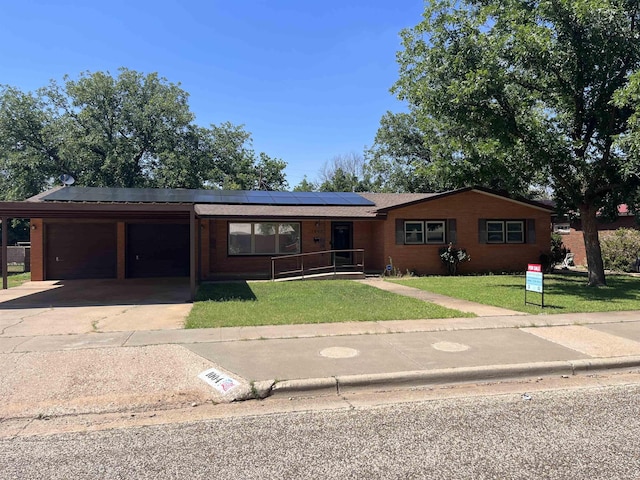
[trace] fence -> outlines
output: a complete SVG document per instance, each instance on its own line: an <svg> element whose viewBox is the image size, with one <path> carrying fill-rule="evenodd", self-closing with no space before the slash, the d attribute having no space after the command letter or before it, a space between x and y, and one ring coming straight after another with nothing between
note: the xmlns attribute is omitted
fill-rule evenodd
<svg viewBox="0 0 640 480"><path fill-rule="evenodd" d="M8 272L30 272L30 245L19 245L17 246L7 246L7 266ZM2 261L1 254L0 255L0 261Z"/></svg>

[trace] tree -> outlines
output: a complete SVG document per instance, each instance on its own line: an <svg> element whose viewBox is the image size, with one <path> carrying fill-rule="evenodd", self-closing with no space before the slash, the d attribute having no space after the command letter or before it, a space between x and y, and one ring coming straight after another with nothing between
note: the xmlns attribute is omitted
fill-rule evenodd
<svg viewBox="0 0 640 480"><path fill-rule="evenodd" d="M444 190L459 186L445 178L446 172L434 169L431 160L430 150L424 134L418 126L416 116L406 113L396 113L388 112L382 117L380 127L376 134L373 146L366 151L367 166L374 183L381 191L396 192L431 192Z"/></svg>
<svg viewBox="0 0 640 480"><path fill-rule="evenodd" d="M306 175L305 175L299 184L294 187L293 190L295 192L310 192L317 191L317 187L315 183L308 180Z"/></svg>
<svg viewBox="0 0 640 480"><path fill-rule="evenodd" d="M285 189L284 162L250 150L251 135L241 127L226 123L208 128L196 126L188 104L188 94L179 87L154 73L148 75L122 68L116 78L107 72L83 73L76 81L66 76L62 85L55 82L32 93L24 93L13 87L0 87L0 185L3 199L21 199L38 193L50 187L62 173L72 174L80 186L127 187Z"/></svg>
<svg viewBox="0 0 640 480"><path fill-rule="evenodd" d="M362 192L371 191L372 188L366 162L363 156L354 152L347 154L334 156L331 160L324 163L319 175L318 186L318 191L343 192L349 192L353 191Z"/></svg>
<svg viewBox="0 0 640 480"><path fill-rule="evenodd" d="M635 0L436 0L426 8L423 21L412 29L403 31L403 51L399 52L400 77L393 90L402 99L407 100L420 129L434 146L429 150L435 165L455 169L482 179L495 178L509 188L551 184L559 207L579 213L582 221L589 272L589 285L605 285L605 278L596 220L599 211L611 211L621 202L634 203L639 183L630 154L615 142L627 138L632 110L623 106L629 98L621 94L629 84L630 75L640 67L640 3Z"/></svg>
<svg viewBox="0 0 640 480"><path fill-rule="evenodd" d="M279 159L272 158L261 151L257 156L252 147L251 134L245 131L243 126L236 126L226 121L218 126L212 125L208 139L210 143L210 150L209 161L204 167L208 179L207 185L222 189L259 190L285 190L288 185L285 177L284 170L286 163Z"/></svg>

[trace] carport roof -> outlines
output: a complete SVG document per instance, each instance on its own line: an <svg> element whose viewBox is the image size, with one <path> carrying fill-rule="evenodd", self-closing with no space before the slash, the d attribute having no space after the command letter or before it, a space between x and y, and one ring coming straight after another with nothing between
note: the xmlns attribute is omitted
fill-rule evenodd
<svg viewBox="0 0 640 480"><path fill-rule="evenodd" d="M169 219L182 218L188 218L193 208L193 204L109 204L95 203L91 204L79 203L37 202L27 201L23 202L0 202L0 216L8 218L113 218L143 217L150 218L165 218Z"/></svg>

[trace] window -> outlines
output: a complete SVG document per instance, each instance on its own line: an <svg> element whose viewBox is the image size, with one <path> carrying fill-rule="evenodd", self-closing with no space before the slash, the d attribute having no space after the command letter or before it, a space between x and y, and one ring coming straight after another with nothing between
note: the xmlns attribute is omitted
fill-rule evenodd
<svg viewBox="0 0 640 480"><path fill-rule="evenodd" d="M561 235L570 234L570 225L567 221L567 223L554 223L553 225L553 229L554 233L557 233Z"/></svg>
<svg viewBox="0 0 640 480"><path fill-rule="evenodd" d="M245 223L229 223L228 251L229 255L258 255L289 254L300 253L300 223L251 223L247 222Z"/></svg>
<svg viewBox="0 0 640 480"><path fill-rule="evenodd" d="M445 221L425 221L426 229L426 243L433 244L441 244L445 243Z"/></svg>
<svg viewBox="0 0 640 480"><path fill-rule="evenodd" d="M445 243L445 221L404 221L404 244L441 244Z"/></svg>
<svg viewBox="0 0 640 480"><path fill-rule="evenodd" d="M506 221L506 230L507 234L506 243L524 243L524 221Z"/></svg>
<svg viewBox="0 0 640 480"><path fill-rule="evenodd" d="M486 226L487 230L487 243L504 243L504 222L500 221L488 221Z"/></svg>
<svg viewBox="0 0 640 480"><path fill-rule="evenodd" d="M507 220L509 221L486 220L486 243L524 243L525 239L524 228L524 221L519 220L515 221Z"/></svg>
<svg viewBox="0 0 640 480"><path fill-rule="evenodd" d="M405 221L405 244L424 244L424 222L418 221Z"/></svg>

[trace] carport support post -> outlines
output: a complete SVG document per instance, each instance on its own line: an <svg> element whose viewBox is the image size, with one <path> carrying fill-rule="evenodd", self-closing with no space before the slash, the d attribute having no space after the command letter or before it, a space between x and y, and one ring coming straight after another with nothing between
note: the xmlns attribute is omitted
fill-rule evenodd
<svg viewBox="0 0 640 480"><path fill-rule="evenodd" d="M1 249L2 263L2 288L7 290L8 286L8 267L7 269L8 261L7 255L8 253L7 245L8 239L8 220L6 217L2 217L1 221L2 223L2 245Z"/></svg>
<svg viewBox="0 0 640 480"><path fill-rule="evenodd" d="M190 292L191 298L189 299L193 302L195 300L196 290L196 233L195 210L193 206L190 210Z"/></svg>

